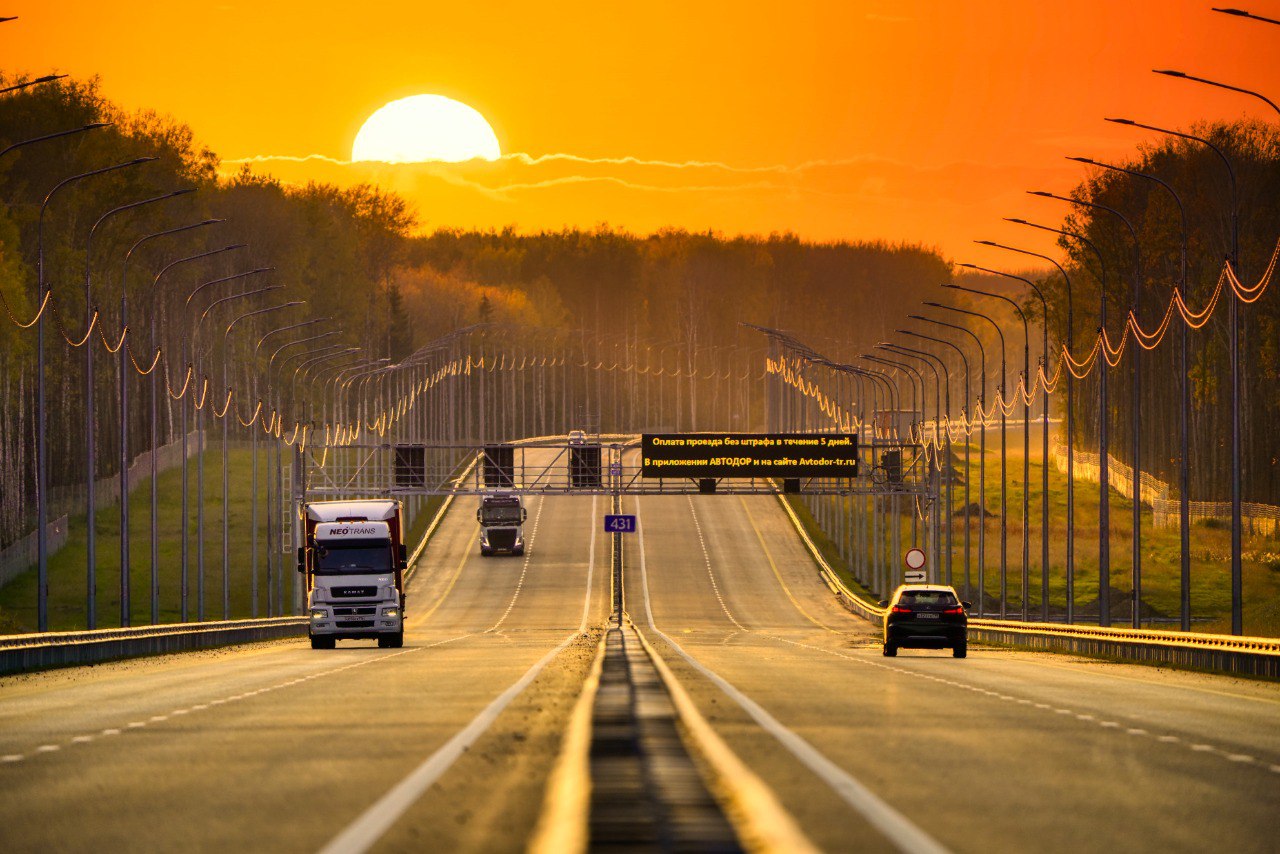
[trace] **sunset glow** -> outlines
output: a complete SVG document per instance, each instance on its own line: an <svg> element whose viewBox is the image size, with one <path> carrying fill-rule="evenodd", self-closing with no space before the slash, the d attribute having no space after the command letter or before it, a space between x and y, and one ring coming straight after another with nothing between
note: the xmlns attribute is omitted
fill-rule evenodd
<svg viewBox="0 0 1280 854"><path fill-rule="evenodd" d="M353 143L352 161L380 161L388 163L407 163L437 161L456 163L474 159L495 160L502 155L499 144L491 127L481 114L467 105L443 96L426 94L404 98L389 103L372 114L361 128Z"/></svg>

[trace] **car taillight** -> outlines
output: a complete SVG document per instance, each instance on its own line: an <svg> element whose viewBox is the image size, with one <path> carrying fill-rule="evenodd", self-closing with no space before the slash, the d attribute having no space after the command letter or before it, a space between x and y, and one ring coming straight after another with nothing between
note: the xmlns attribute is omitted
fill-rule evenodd
<svg viewBox="0 0 1280 854"><path fill-rule="evenodd" d="M943 611L944 614L949 615L963 615L964 611L963 607L956 607L952 608L948 608Z"/></svg>
<svg viewBox="0 0 1280 854"><path fill-rule="evenodd" d="M907 607L901 606L895 606L891 609L891 613L896 614L909 614L913 613L911 609Z"/></svg>

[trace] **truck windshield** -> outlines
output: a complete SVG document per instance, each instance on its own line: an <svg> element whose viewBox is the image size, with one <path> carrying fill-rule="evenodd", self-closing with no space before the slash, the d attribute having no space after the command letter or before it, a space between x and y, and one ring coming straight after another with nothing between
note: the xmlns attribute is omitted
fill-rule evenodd
<svg viewBox="0 0 1280 854"><path fill-rule="evenodd" d="M486 507L482 509L482 520L484 525L510 525L521 524L521 508L517 506L509 507Z"/></svg>
<svg viewBox="0 0 1280 854"><path fill-rule="evenodd" d="M319 543L316 549L315 574L369 574L386 573L392 571L392 555L389 540L354 540L340 543Z"/></svg>

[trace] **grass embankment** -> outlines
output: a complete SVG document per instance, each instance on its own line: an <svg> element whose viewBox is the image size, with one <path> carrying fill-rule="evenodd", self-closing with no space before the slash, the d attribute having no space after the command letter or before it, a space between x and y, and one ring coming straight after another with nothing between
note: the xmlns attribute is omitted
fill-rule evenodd
<svg viewBox="0 0 1280 854"><path fill-rule="evenodd" d="M253 616L253 571L252 464L250 451L236 449L229 453L228 562L230 616L234 619ZM86 629L87 559L87 531L86 516L71 517L68 543L49 559L49 625L52 630ZM181 468L177 467L159 475L158 512L159 622L181 621ZM220 451L206 452L204 486L204 617L210 620L223 619L223 555L221 481L222 461ZM98 628L120 625L120 507L115 504L98 508L96 516L97 542L96 579ZM129 518L130 540L130 609L132 625L150 624L150 480L144 480L131 492ZM0 588L0 634L36 630L36 573L34 568ZM266 480L268 473L265 453L260 452L258 488L257 586L258 616L267 616ZM198 620L198 573L195 457L189 467L189 620ZM410 548L420 539L441 499L433 498L407 503ZM285 604L291 603L296 571L293 551L272 557L273 584L283 587Z"/></svg>
<svg viewBox="0 0 1280 854"><path fill-rule="evenodd" d="M1230 534L1227 522L1210 520L1193 523L1191 534L1191 610L1194 631L1220 633L1230 632ZM1180 534L1178 526L1155 528L1150 507L1142 507L1142 614L1144 626L1175 628L1180 611ZM1246 534L1243 543L1243 622L1246 635L1280 636L1280 539ZM1079 622L1097 621L1099 598L1099 486L1077 480L1075 487L1075 615ZM1131 501L1111 491L1109 528L1111 611L1113 625L1131 624L1133 519ZM1019 615L1022 607L1022 433L1010 430L1006 476L1008 517L1005 521L1007 545L1008 614ZM1049 608L1051 619L1062 619L1066 609L1067 481L1049 461ZM998 610L1000 583L1000 478L998 432L988 433L986 461L985 600L987 613ZM1041 488L1043 469L1037 436L1033 431L1030 471L1028 611L1035 620L1041 610ZM952 581L963 592L964 578L964 447L956 444L957 483L953 486ZM978 526L976 508L971 513L970 578L976 602L978 580ZM976 440L970 449L970 503L979 502L979 455ZM910 521L903 515L903 549L910 547ZM843 575L849 571L829 544L828 560L839 564ZM892 566L901 567L901 556L893 556Z"/></svg>

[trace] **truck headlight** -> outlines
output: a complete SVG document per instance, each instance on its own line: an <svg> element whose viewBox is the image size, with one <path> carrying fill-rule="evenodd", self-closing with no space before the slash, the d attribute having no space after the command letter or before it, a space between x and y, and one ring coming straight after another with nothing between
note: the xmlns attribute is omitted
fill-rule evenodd
<svg viewBox="0 0 1280 854"><path fill-rule="evenodd" d="M323 609L313 608L310 612L311 620L324 620L327 616L327 612Z"/></svg>
<svg viewBox="0 0 1280 854"><path fill-rule="evenodd" d="M399 617L400 613L399 609L395 607L391 607L384 610L384 616L392 618Z"/></svg>

